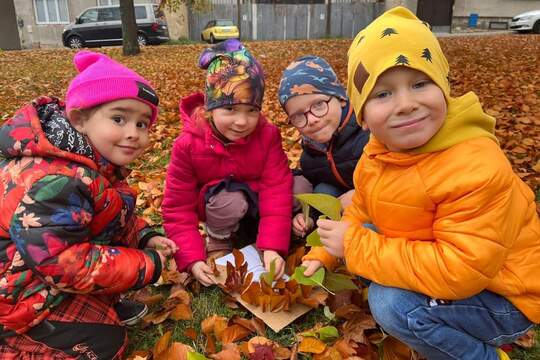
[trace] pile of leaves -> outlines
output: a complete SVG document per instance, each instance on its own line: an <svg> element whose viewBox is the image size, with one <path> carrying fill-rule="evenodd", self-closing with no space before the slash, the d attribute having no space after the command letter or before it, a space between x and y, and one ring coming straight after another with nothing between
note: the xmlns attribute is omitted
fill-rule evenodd
<svg viewBox="0 0 540 360"><path fill-rule="evenodd" d="M287 311L296 304L302 304L314 308L324 304L327 297L327 293L320 289L315 289L310 285L302 284L293 279L286 281L282 278L274 282L275 270L273 263L269 273L265 276L261 277L261 281L252 281L253 277L253 273L247 273L248 264L245 261L243 254L237 249L233 249L233 253L235 265L227 261L226 272L226 281L219 286L231 295L239 294L241 299L250 305L260 306L263 312L271 311L272 312Z"/></svg>

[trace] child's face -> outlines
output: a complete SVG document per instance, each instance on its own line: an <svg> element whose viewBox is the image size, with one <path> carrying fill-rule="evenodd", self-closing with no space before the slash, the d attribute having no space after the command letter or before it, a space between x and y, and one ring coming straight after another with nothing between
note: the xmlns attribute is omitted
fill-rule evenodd
<svg viewBox="0 0 540 360"><path fill-rule="evenodd" d="M104 104L100 106L86 117L80 118L71 118L74 127L80 132L84 133L100 154L114 164L120 166L124 166L130 163L143 153L149 142L149 126L152 113L150 106L140 101L132 99L123 99Z"/></svg>
<svg viewBox="0 0 540 360"><path fill-rule="evenodd" d="M258 123L260 111L256 106L244 104L233 105L225 106L211 110L213 122L218 131L232 142L243 138L251 134L255 129Z"/></svg>
<svg viewBox="0 0 540 360"><path fill-rule="evenodd" d="M292 97L286 102L284 107L289 119L289 122L297 128L301 135L320 143L326 143L330 141L333 135L339 126L342 113L342 107L345 106L345 102L335 97L323 94L307 94Z"/></svg>
<svg viewBox="0 0 540 360"><path fill-rule="evenodd" d="M446 100L440 88L424 73L404 66L391 68L380 75L374 87L363 108L362 116L365 123L375 137L392 151L404 151L424 145L435 135L444 123L447 112Z"/></svg>

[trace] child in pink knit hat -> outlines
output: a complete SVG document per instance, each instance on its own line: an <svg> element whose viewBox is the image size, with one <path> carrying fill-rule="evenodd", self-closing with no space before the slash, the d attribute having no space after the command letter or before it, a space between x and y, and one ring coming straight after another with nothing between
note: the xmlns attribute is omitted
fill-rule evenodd
<svg viewBox="0 0 540 360"><path fill-rule="evenodd" d="M67 91L65 104L56 98L40 97L21 109L0 127L0 254L1 262L0 287L0 358L27 359L38 355L42 359L63 358L120 359L127 341L124 325L136 320L147 310L144 305L138 310L135 304L118 303L119 295L127 290L140 288L159 279L167 255L176 252L176 244L153 230L135 214L136 192L124 181L129 171L124 167L140 156L149 143L149 130L158 115L158 97L148 82L138 74L103 54L80 50L74 57L74 63L79 73L71 82Z"/></svg>

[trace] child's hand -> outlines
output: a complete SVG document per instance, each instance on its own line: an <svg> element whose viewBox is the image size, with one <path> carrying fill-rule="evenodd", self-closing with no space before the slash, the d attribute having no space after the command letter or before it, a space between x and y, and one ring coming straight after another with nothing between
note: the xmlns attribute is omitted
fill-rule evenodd
<svg viewBox="0 0 540 360"><path fill-rule="evenodd" d="M270 271L271 262L275 260L275 277L273 277L277 280L283 276L285 269L285 262L283 258L275 251L271 250L264 250L263 253L263 260L266 271Z"/></svg>
<svg viewBox="0 0 540 360"><path fill-rule="evenodd" d="M165 237L161 236L154 236L148 241L147 246L149 248L155 249L160 251L164 256L168 256L172 255L178 251L177 245L171 240Z"/></svg>
<svg viewBox="0 0 540 360"><path fill-rule="evenodd" d="M327 252L336 257L343 258L344 256L344 248L343 243L344 239L344 235L350 225L345 222L322 219L317 221L317 225L318 227L317 231L324 246Z"/></svg>
<svg viewBox="0 0 540 360"><path fill-rule="evenodd" d="M307 234L307 232L313 228L314 224L313 220L309 217L308 216L307 222L305 221L303 213L299 213L294 216L292 223L293 233L298 236L303 237Z"/></svg>
<svg viewBox="0 0 540 360"><path fill-rule="evenodd" d="M209 286L216 283L214 279L213 272L209 265L208 265L203 261L197 261L192 265L191 271L193 275L199 282L205 286Z"/></svg>
<svg viewBox="0 0 540 360"><path fill-rule="evenodd" d="M307 268L304 272L304 276L309 277L313 275L317 270L323 266L323 263L319 260L306 260L302 262L302 266L304 266Z"/></svg>

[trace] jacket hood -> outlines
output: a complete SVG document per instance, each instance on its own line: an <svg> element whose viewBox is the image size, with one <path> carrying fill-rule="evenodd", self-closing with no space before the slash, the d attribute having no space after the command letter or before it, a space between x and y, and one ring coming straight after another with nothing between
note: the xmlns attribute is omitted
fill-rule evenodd
<svg viewBox="0 0 540 360"><path fill-rule="evenodd" d="M51 157L64 159L71 162L77 162L97 171L112 181L123 179L129 174L129 170L123 167L116 166L100 155L96 149L70 125L65 115L63 102L55 98L42 96L36 99L31 103L18 110L13 117L0 126L0 156L7 159L27 157ZM64 126L63 130L58 128Z"/></svg>
<svg viewBox="0 0 540 360"><path fill-rule="evenodd" d="M413 164L426 157L431 153L444 150L464 141L480 137L487 137L498 143L498 141L494 134L495 126L495 119L484 112L476 94L470 92L458 98L451 98L448 107L448 111L446 119L440 130L425 144L408 152L392 152L386 148L387 147L372 136L365 149L366 154L371 157L376 157L383 161L405 166Z"/></svg>

